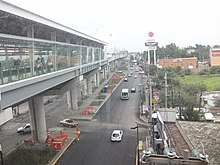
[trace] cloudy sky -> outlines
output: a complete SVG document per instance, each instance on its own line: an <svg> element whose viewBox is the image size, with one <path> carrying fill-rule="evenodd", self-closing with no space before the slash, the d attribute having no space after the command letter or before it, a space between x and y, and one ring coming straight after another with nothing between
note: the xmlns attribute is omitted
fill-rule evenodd
<svg viewBox="0 0 220 165"><path fill-rule="evenodd" d="M3 0L5 1L52 20L97 38L113 44L115 48L122 50L137 51L141 52L147 48L144 45L148 38L148 34L150 31L154 32L154 37L160 46L164 46L171 43L176 43L176 45L180 47L195 46L195 44L210 45L220 45L220 0L61 0L63 1L55 0Z"/></svg>

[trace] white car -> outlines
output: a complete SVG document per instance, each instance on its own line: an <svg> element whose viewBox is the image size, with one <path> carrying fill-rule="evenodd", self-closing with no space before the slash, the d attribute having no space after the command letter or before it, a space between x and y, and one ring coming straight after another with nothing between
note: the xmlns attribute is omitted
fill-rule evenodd
<svg viewBox="0 0 220 165"><path fill-rule="evenodd" d="M114 142L120 142L122 139L123 135L123 131L121 130L114 130L111 135L111 141Z"/></svg>
<svg viewBox="0 0 220 165"><path fill-rule="evenodd" d="M135 75L134 78L137 78L137 75Z"/></svg>
<svg viewBox="0 0 220 165"><path fill-rule="evenodd" d="M61 125L67 127L72 127L70 128L75 127L76 127L80 124L77 122L76 122L73 120L69 118L68 118L66 119L65 119L61 121L60 122Z"/></svg>
<svg viewBox="0 0 220 165"><path fill-rule="evenodd" d="M31 133L31 126L29 122L27 125L26 123L23 127L19 127L17 130L17 133L21 134L30 133Z"/></svg>
<svg viewBox="0 0 220 165"><path fill-rule="evenodd" d="M131 77L131 74L128 74L128 77Z"/></svg>
<svg viewBox="0 0 220 165"><path fill-rule="evenodd" d="M143 71L139 71L139 74L145 74L145 72Z"/></svg>

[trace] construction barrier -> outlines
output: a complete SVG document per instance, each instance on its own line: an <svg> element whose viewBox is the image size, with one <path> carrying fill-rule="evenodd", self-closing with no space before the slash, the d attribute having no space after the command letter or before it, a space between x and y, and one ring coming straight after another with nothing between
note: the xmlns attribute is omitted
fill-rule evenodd
<svg viewBox="0 0 220 165"><path fill-rule="evenodd" d="M108 90L108 93L112 93L112 90Z"/></svg>
<svg viewBox="0 0 220 165"><path fill-rule="evenodd" d="M64 144L66 141L67 143L67 136L68 136L65 132L61 131L60 130L60 134L56 136L51 136L48 130L47 133L49 136L47 138L47 144L50 148L51 146L53 150L60 150Z"/></svg>
<svg viewBox="0 0 220 165"><path fill-rule="evenodd" d="M88 106L89 107L86 107L88 112L90 113L88 114L95 114L96 108L92 107L93 106Z"/></svg>
<svg viewBox="0 0 220 165"><path fill-rule="evenodd" d="M82 115L88 115L89 114L88 110L83 110L82 113Z"/></svg>
<svg viewBox="0 0 220 165"><path fill-rule="evenodd" d="M63 145L62 146L62 142L53 142L52 144L52 148L56 150L60 150L61 149Z"/></svg>
<svg viewBox="0 0 220 165"><path fill-rule="evenodd" d="M87 106L87 108L86 106L87 110L95 110L95 108L91 106Z"/></svg>

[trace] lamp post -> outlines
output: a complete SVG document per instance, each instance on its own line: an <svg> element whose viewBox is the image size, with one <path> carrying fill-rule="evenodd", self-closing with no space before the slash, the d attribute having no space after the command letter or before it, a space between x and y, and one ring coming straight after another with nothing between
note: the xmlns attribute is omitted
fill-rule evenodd
<svg viewBox="0 0 220 165"><path fill-rule="evenodd" d="M131 129L136 129L137 131L137 150L138 154L137 157L138 161L138 165L140 165L139 157L140 159L139 150L139 136L138 127L139 127L137 122L135 127L131 127Z"/></svg>

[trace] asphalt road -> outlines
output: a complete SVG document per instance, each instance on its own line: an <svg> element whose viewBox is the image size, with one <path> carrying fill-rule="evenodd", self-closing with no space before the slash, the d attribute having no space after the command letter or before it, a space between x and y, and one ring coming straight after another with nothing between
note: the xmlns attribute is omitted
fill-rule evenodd
<svg viewBox="0 0 220 165"><path fill-rule="evenodd" d="M140 100L140 92L138 92L139 88L140 77L134 80L134 72L133 76L128 78L128 82L123 82L118 86L117 90L113 93L111 97L103 106L99 111L96 116L92 121L80 121L80 132L81 130L80 140L73 143L63 155L57 163L59 165L68 165L72 164L77 165L123 165L123 164L130 165L135 165L135 154L137 138L136 134L136 130L130 129L132 127L136 125L135 122L141 122L138 117L138 113ZM124 132L124 136L121 142L110 142L110 135L114 129L122 129ZM130 97L129 100L121 100L120 96L122 87L127 87L130 89L135 86L137 90L136 93L130 93ZM139 129L140 140L145 140L146 129Z"/></svg>

